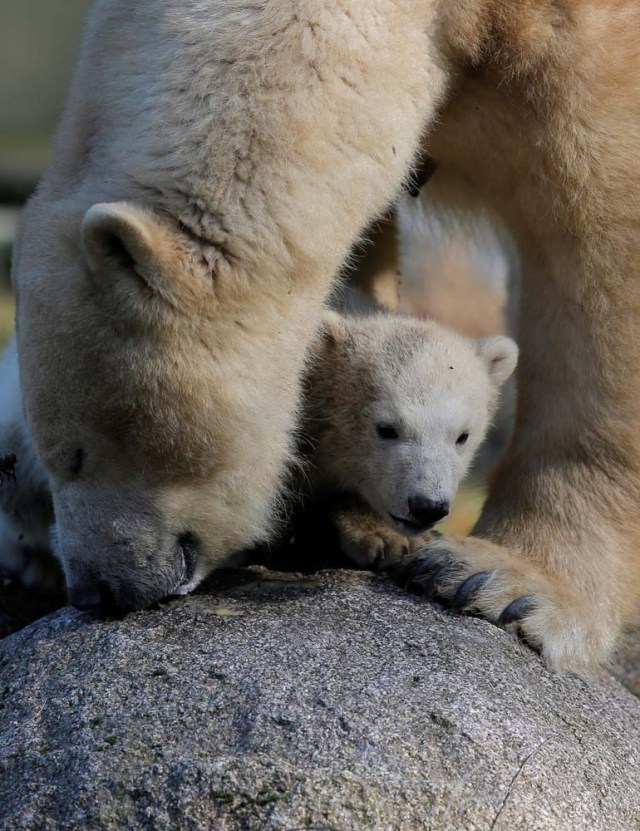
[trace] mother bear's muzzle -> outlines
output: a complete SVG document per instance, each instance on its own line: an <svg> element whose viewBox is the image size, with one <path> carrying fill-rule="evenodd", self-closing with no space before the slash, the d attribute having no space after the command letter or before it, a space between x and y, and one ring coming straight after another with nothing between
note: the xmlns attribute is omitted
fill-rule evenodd
<svg viewBox="0 0 640 831"><path fill-rule="evenodd" d="M169 530L158 511L151 505L142 505L139 494L130 499L128 507L123 504L123 494L100 487L91 500L86 498L86 482L80 495L73 486L65 486L54 495L57 522L54 543L65 570L70 604L79 609L112 614L142 609L172 594L182 593L194 578L197 564L197 544L193 535ZM82 523L77 522L78 512L82 517Z"/></svg>

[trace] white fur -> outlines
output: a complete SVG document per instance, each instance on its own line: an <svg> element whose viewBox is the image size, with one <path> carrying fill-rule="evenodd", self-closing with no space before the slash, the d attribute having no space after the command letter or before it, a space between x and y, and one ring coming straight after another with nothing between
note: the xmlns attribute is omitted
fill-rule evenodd
<svg viewBox="0 0 640 831"><path fill-rule="evenodd" d="M309 394L309 426L316 449L312 459L312 470L331 487L358 495L383 520L405 534L411 532L406 523L393 518L411 522L409 500L416 497L452 504L460 483L487 432L498 403L500 389L515 368L518 350L513 340L500 336L477 340L466 338L442 325L388 313L343 318L331 312L325 322L329 340L313 371ZM391 426L398 431L397 439L380 438L378 425ZM462 434L468 434L466 441L458 443Z"/></svg>

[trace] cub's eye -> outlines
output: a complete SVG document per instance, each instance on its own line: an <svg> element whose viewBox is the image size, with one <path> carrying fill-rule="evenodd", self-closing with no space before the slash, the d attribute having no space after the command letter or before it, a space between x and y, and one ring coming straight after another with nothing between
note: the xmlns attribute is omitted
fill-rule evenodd
<svg viewBox="0 0 640 831"><path fill-rule="evenodd" d="M469 438L469 432L464 432L457 438L456 443L457 446L464 446L467 442Z"/></svg>
<svg viewBox="0 0 640 831"><path fill-rule="evenodd" d="M390 424L377 424L376 429L377 435L384 440L390 440L399 439L399 434L398 429L394 426Z"/></svg>

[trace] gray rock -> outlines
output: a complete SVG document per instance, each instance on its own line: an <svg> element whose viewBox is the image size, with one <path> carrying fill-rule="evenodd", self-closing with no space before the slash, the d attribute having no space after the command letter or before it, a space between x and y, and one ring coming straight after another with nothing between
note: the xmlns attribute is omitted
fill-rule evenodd
<svg viewBox="0 0 640 831"><path fill-rule="evenodd" d="M588 683L569 675L549 673L534 654L508 634L480 620L457 618L366 573L326 572L308 579L253 571L219 578L216 590L117 621L102 621L66 608L0 642L0 828L5 829L124 829L244 831L315 829L326 831L475 831L561 831L640 828L640 702L611 679Z"/></svg>

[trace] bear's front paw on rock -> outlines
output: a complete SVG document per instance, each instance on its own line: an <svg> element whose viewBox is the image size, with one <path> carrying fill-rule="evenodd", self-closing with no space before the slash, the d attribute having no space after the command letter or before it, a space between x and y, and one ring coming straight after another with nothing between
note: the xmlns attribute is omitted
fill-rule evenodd
<svg viewBox="0 0 640 831"><path fill-rule="evenodd" d="M584 672L607 660L615 645L619 621L609 605L599 607L589 597L562 578L548 574L535 564L503 547L480 538L452 539L442 537L425 545L413 558L405 573L410 587L429 599L439 599L455 610L479 615L499 625L512 627L530 646L539 651L549 665Z"/></svg>
<svg viewBox="0 0 640 831"><path fill-rule="evenodd" d="M363 510L344 510L333 518L338 532L341 550L350 560L361 567L371 569L380 569L404 567L415 558L417 551L422 550L432 538L430 533L411 539L391 529L378 517Z"/></svg>
<svg viewBox="0 0 640 831"><path fill-rule="evenodd" d="M343 552L354 563L364 568L382 569L390 565L405 562L409 557L409 539L382 527L374 532L365 532L353 535L339 528L340 545Z"/></svg>

